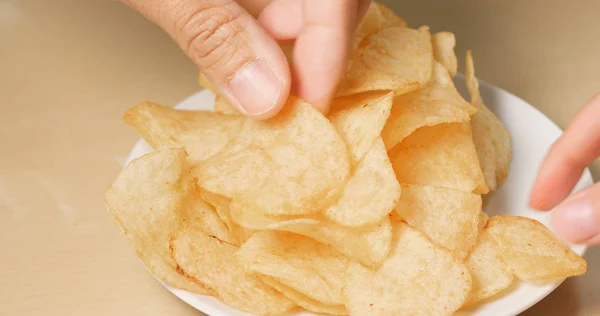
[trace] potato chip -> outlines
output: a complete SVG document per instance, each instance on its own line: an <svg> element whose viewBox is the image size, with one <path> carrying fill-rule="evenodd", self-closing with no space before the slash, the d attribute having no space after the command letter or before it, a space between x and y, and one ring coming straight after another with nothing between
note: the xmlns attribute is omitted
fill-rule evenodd
<svg viewBox="0 0 600 316"><path fill-rule="evenodd" d="M498 245L499 254L511 270L519 279L527 281L561 278L580 275L586 273L586 261L563 244L559 242L551 232L542 224L535 220L524 217L505 215L491 217L487 224L486 230Z"/></svg>
<svg viewBox="0 0 600 316"><path fill-rule="evenodd" d="M487 224L489 217L484 211L480 212L479 227L480 232L483 231L483 230Z"/></svg>
<svg viewBox="0 0 600 316"><path fill-rule="evenodd" d="M382 130L388 119L392 105L392 93L365 93L336 99L332 103L332 110L328 117L346 144L350 153L352 162L355 166L371 148L376 139L381 135Z"/></svg>
<svg viewBox="0 0 600 316"><path fill-rule="evenodd" d="M205 233L228 243L234 244L238 244L237 239L230 233L229 229L223 220L219 216L213 206L204 201L198 193L192 190L184 201L181 209L183 220L195 229L201 230Z"/></svg>
<svg viewBox="0 0 600 316"><path fill-rule="evenodd" d="M396 178L381 137L378 137L370 150L356 168L345 188L341 198L324 212L326 217L344 226L352 227L356 227L379 222L391 212L400 197L400 186Z"/></svg>
<svg viewBox="0 0 600 316"><path fill-rule="evenodd" d="M153 275L174 287L201 294L215 295L214 289L204 284L192 282L182 274L178 273L177 264L170 255L169 248L169 241L179 228L182 221L179 210L190 189L181 179L185 171L186 152L182 149L164 149L143 156L134 160L123 170L115 181L106 191L105 200L108 211L115 223L131 243L137 256Z"/></svg>
<svg viewBox="0 0 600 316"><path fill-rule="evenodd" d="M436 186L460 190L465 192L488 193L485 184L473 142L469 122L462 123L440 124L429 127L422 127L405 139L389 152L390 159L394 168L398 181L402 184L416 184Z"/></svg>
<svg viewBox="0 0 600 316"><path fill-rule="evenodd" d="M422 88L430 78L433 60L431 37L428 27L422 27L418 29L413 29L402 27L388 27L364 39L360 47L352 53L349 63L349 67L341 81L336 96L340 97L367 91L380 90L394 91L399 95Z"/></svg>
<svg viewBox="0 0 600 316"><path fill-rule="evenodd" d="M480 95L478 79L476 78L472 56L470 51L467 51L465 78L467 88L471 97L471 103L479 110L471 119L471 125L473 133L473 138L485 179L486 183L490 190L495 190L499 184L505 179L509 172L511 157L511 137L506 128L494 113L485 106Z"/></svg>
<svg viewBox="0 0 600 316"><path fill-rule="evenodd" d="M366 38L388 27L407 27L406 22L386 6L376 2L372 2L363 19L355 31L353 49L356 50Z"/></svg>
<svg viewBox="0 0 600 316"><path fill-rule="evenodd" d="M189 159L194 162L203 161L214 155L222 149L241 131L245 118L230 116L204 111L197 111L177 110L151 102L144 102L127 111L124 116L124 121L129 125L134 127L153 148L185 147L190 156Z"/></svg>
<svg viewBox="0 0 600 316"><path fill-rule="evenodd" d="M334 307L338 309L343 308L344 303L342 295L342 290L345 280L345 272L350 261L349 259L329 246L306 237L286 232L262 231L254 234L238 251L238 260L248 272L267 276L275 279L283 285L291 288L305 296L326 306ZM319 310L312 310L316 312L322 312Z"/></svg>
<svg viewBox="0 0 600 316"><path fill-rule="evenodd" d="M241 115L239 111L228 101L223 96L219 95L218 94L215 98L215 102L214 107L216 112L229 115Z"/></svg>
<svg viewBox="0 0 600 316"><path fill-rule="evenodd" d="M308 214L318 212L338 199L349 176L350 168L349 158L346 146L331 123L319 112L310 105L292 96L282 111L275 117L265 121L246 119L243 127L236 137L216 155L196 166L193 173L198 179L198 183L203 189L232 199L231 208L253 209L265 214L282 215Z"/></svg>
<svg viewBox="0 0 600 316"><path fill-rule="evenodd" d="M242 226L258 230L263 229L275 230L291 232L312 238L322 243L330 245L343 254L369 267L375 267L384 261L390 250L392 236L390 220L386 218L375 224L356 228L345 227L327 219L319 214L301 217L295 216L277 216L258 214L249 209L238 212L232 210L232 218Z"/></svg>
<svg viewBox="0 0 600 316"><path fill-rule="evenodd" d="M394 98L391 113L387 122L382 132L383 139L388 150L392 148L406 137L419 128L426 126L431 126L443 123L464 122L468 121L471 115L475 113L476 109L463 99L456 89L452 80L449 75L448 71L440 64L436 62L433 67L433 72L431 80L425 88Z"/></svg>
<svg viewBox="0 0 600 316"><path fill-rule="evenodd" d="M435 60L444 66L448 71L453 78L456 75L458 66L457 65L457 57L454 50L456 45L456 40L454 34L450 32L438 32L432 36L432 44L434 56Z"/></svg>
<svg viewBox="0 0 600 316"><path fill-rule="evenodd" d="M488 233L484 232L479 236L477 244L470 254L466 261L466 264L470 271L473 280L471 292L465 306L472 305L482 300L489 298L510 286L513 281L513 275L497 252L497 243L490 237Z"/></svg>
<svg viewBox="0 0 600 316"><path fill-rule="evenodd" d="M475 245L479 234L479 223L481 211L481 197L477 194L439 187L418 185L403 185L401 198L395 209L402 219L429 238L433 243L449 250L459 259L464 259Z"/></svg>
<svg viewBox="0 0 600 316"><path fill-rule="evenodd" d="M198 78L199 84L201 87L214 93L218 95L219 93L215 85L201 72L199 72Z"/></svg>
<svg viewBox="0 0 600 316"><path fill-rule="evenodd" d="M250 313L261 315L279 315L293 308L295 304L276 291L265 284L255 275L247 273L237 261L236 254L238 248L185 225L174 237L170 243L172 255L178 265L179 270L190 279L207 285L215 290L219 299L226 304L236 309Z"/></svg>
<svg viewBox="0 0 600 316"><path fill-rule="evenodd" d="M471 288L471 279L467 267L458 259L448 252L433 244L424 236L416 230L404 223L394 225L394 238L392 251L389 257L378 270L371 270L353 264L348 271L349 275L349 281L344 289L344 294L346 298L346 306L351 315L451 315L462 306Z"/></svg>
<svg viewBox="0 0 600 316"><path fill-rule="evenodd" d="M278 291L293 302L309 311L312 311L317 313L335 315L349 315L344 305L328 305L324 304L305 295L297 291L290 287L284 285L278 281L274 278L261 275L260 279L265 283Z"/></svg>
<svg viewBox="0 0 600 316"><path fill-rule="evenodd" d="M232 219L230 211L230 199L224 197L213 193L202 190L198 188L197 192L204 201L212 205L215 209L216 213L220 219L226 226L231 237L231 243L239 247L244 242L252 235L254 231L241 226L234 221Z"/></svg>

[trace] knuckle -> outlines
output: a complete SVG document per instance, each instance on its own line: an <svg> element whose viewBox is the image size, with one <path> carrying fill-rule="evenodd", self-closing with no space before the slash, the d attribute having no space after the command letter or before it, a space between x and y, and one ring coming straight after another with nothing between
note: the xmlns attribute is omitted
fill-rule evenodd
<svg viewBox="0 0 600 316"><path fill-rule="evenodd" d="M244 14L243 10L233 2L225 2L225 4L211 6L195 12L184 17L177 23L176 27L181 35L181 40L184 51L194 62L209 72L213 69L218 67L222 72L221 68L230 69L235 69L236 65L242 60L248 60L247 52L243 48L249 41L248 37L245 31L246 27L249 22L249 18Z"/></svg>

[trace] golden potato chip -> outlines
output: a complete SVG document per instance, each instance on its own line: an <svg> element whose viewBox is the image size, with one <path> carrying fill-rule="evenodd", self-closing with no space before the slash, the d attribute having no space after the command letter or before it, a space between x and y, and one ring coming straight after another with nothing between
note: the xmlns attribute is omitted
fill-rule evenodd
<svg viewBox="0 0 600 316"><path fill-rule="evenodd" d="M477 152L486 183L490 190L495 190L499 184L505 179L508 174L511 160L511 137L506 128L494 113L485 106L480 95L478 79L476 78L472 56L470 51L467 51L465 78L467 88L471 97L471 103L479 110L471 119L471 126L473 133L473 139Z"/></svg>
<svg viewBox="0 0 600 316"><path fill-rule="evenodd" d="M345 272L350 261L349 259L329 246L303 236L286 232L266 231L261 231L254 234L238 251L238 260L248 272L267 276L273 278L282 284L326 306L331 306L338 309L343 308L344 303L342 295L342 290L345 280ZM319 310L312 310L316 312L322 312Z"/></svg>
<svg viewBox="0 0 600 316"><path fill-rule="evenodd" d="M349 158L346 146L331 123L319 112L310 105L292 96L282 111L275 117L265 121L246 119L243 127L236 137L217 154L195 167L193 173L202 189L232 199L230 208L253 209L263 214L286 215L308 214L318 212L338 199L349 176L350 168Z"/></svg>
<svg viewBox="0 0 600 316"><path fill-rule="evenodd" d="M246 272L238 262L236 255L238 248L185 225L176 234L170 243L172 257L177 262L179 270L189 279L207 285L218 293L216 297L227 305L242 311L259 315L279 315L293 308L295 304L273 289L265 284L255 275Z"/></svg>
<svg viewBox="0 0 600 316"><path fill-rule="evenodd" d="M194 162L206 160L218 152L241 131L245 118L230 116L204 111L197 111L177 110L151 102L145 102L135 106L125 113L124 120L128 125L133 126L150 145L155 148L185 147L190 156L189 159Z"/></svg>
<svg viewBox="0 0 600 316"><path fill-rule="evenodd" d="M356 227L379 222L391 212L398 201L400 197L400 186L396 178L381 137L379 137L373 144L370 150L358 165L346 186L342 195L338 201L325 210L324 214L328 218L344 226L352 227Z"/></svg>
<svg viewBox="0 0 600 316"><path fill-rule="evenodd" d="M363 19L355 31L353 49L355 50L360 46L364 39L388 27L407 27L406 22L386 6L376 2L372 2Z"/></svg>
<svg viewBox="0 0 600 316"><path fill-rule="evenodd" d="M214 93L218 95L219 93L217 89L213 83L201 72L199 72L198 78L199 84L201 87Z"/></svg>
<svg viewBox="0 0 600 316"><path fill-rule="evenodd" d="M477 244L470 254L466 261L466 264L470 271L473 280L471 293L465 305L472 305L480 301L488 298L509 287L513 281L513 275L497 252L497 244L486 231L479 236Z"/></svg>
<svg viewBox="0 0 600 316"><path fill-rule="evenodd" d="M461 261L445 250L433 244L424 236L416 230L404 223L394 225L394 240L390 256L378 270L372 270L353 264L348 271L349 275L349 281L343 290L346 298L346 307L351 315L368 315L372 316L383 315L451 315L462 306L471 288L471 280L468 269Z"/></svg>
<svg viewBox="0 0 600 316"><path fill-rule="evenodd" d="M358 49L352 53L347 71L340 82L336 96L340 97L367 91L380 90L394 91L399 95L422 88L430 78L433 60L431 37L428 27L422 27L418 29L413 29L402 27L388 27L364 39Z"/></svg>
<svg viewBox="0 0 600 316"><path fill-rule="evenodd" d="M262 275L261 274L260 279L265 283L278 291L293 302L307 310L312 311L317 313L335 315L349 315L344 305L326 305L299 292L290 287L284 285L278 281L274 278Z"/></svg>
<svg viewBox="0 0 600 316"><path fill-rule="evenodd" d="M479 221L479 228L480 232L484 229L487 224L488 219L489 221L489 217L486 212L482 212L484 211L480 212Z"/></svg>
<svg viewBox="0 0 600 316"><path fill-rule="evenodd" d="M477 194L439 187L418 185L402 185L402 194L395 210L403 220L426 236L435 244L450 250L458 259L464 259L475 245L479 234L479 223L481 211L481 197Z"/></svg>
<svg viewBox="0 0 600 316"><path fill-rule="evenodd" d="M455 35L450 32L438 32L432 36L432 44L434 56L435 60L442 64L448 71L453 78L456 75L458 66L457 65L457 58L456 54L454 50L456 43Z"/></svg>
<svg viewBox="0 0 600 316"><path fill-rule="evenodd" d="M230 211L230 199L224 197L213 193L198 189L197 191L200 197L206 202L212 205L215 209L216 213L220 219L226 226L231 237L231 243L237 246L241 245L244 242L252 235L254 231L241 226L234 221L232 219Z"/></svg>
<svg viewBox="0 0 600 316"><path fill-rule="evenodd" d="M205 233L228 243L235 244L239 243L230 232L226 224L219 216L213 206L204 201L198 193L192 190L184 201L181 209L183 220L195 229L201 230Z"/></svg>
<svg viewBox="0 0 600 316"><path fill-rule="evenodd" d="M215 102L214 107L216 112L229 115L241 115L239 111L228 101L222 96L218 94L215 98Z"/></svg>
<svg viewBox="0 0 600 316"><path fill-rule="evenodd" d="M468 121L471 115L475 113L476 109L463 99L456 89L452 80L448 72L440 63L434 62L432 78L425 88L394 98L393 104L389 118L382 132L382 136L387 149L390 149L416 130L424 126L431 126L443 123L464 122Z"/></svg>
<svg viewBox="0 0 600 316"><path fill-rule="evenodd" d="M429 127L422 127L407 137L390 151L389 155L398 180L402 184L414 184L429 185L460 190L465 192L488 193L485 184L473 142L469 123L460 123L440 124Z"/></svg>
<svg viewBox="0 0 600 316"><path fill-rule="evenodd" d="M301 217L295 216L278 216L259 214L248 209L237 212L232 210L232 219L243 226L258 230L267 229L291 232L312 238L322 243L330 245L343 254L369 267L375 267L385 260L390 250L392 236L390 220L386 218L375 224L356 228L345 227L327 219L319 214Z"/></svg>
<svg viewBox="0 0 600 316"><path fill-rule="evenodd" d="M182 182L187 154L184 149L163 149L143 156L133 160L120 174L111 186L106 191L105 200L108 211L115 223L131 243L138 257L154 276L175 287L199 294L215 295L213 289L205 284L192 282L177 271L177 264L170 255L169 248L169 241L179 228L182 220L179 210L191 187Z"/></svg>
<svg viewBox="0 0 600 316"><path fill-rule="evenodd" d="M332 110L328 117L346 144L350 153L353 165L357 164L371 148L376 139L380 136L383 128L390 114L390 110L392 106L392 93L366 93L339 98L333 101L332 106Z"/></svg>
<svg viewBox="0 0 600 316"><path fill-rule="evenodd" d="M586 273L586 261L563 244L558 241L548 228L537 221L524 217L505 215L491 217L487 224L486 230L498 245L499 254L515 276L522 280L528 281L568 277L580 275Z"/></svg>

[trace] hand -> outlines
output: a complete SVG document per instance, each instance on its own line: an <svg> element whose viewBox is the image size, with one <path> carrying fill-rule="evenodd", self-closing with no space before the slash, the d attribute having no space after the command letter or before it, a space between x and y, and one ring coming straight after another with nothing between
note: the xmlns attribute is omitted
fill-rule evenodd
<svg viewBox="0 0 600 316"><path fill-rule="evenodd" d="M600 94L588 102L577 115L563 134L553 146L542 165L534 185L530 199L530 205L534 208L541 210L548 210L555 207L552 216L552 224L558 235L567 242L600 245L600 183L587 188L567 198L569 194L578 181L584 169L600 155Z"/></svg>
<svg viewBox="0 0 600 316"><path fill-rule="evenodd" d="M370 0L217 0L120 0L164 29L228 100L243 113L251 117L263 119L275 115L284 105L290 92L293 76L296 94L322 111L327 112L329 103L335 92L337 84L346 68L353 32L370 4ZM292 72L284 55L277 43L278 40L295 40ZM261 12L257 21L251 14Z"/></svg>

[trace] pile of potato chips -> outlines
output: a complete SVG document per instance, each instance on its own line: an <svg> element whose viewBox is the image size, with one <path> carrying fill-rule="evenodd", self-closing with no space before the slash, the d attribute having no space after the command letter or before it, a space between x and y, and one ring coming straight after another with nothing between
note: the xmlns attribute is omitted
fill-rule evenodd
<svg viewBox="0 0 600 316"><path fill-rule="evenodd" d="M460 96L451 80L457 71L454 34L446 32L431 35L428 28L411 29L385 6L374 3L356 32L350 64L327 117L299 98L290 97L282 113L266 121L255 121L242 116L220 96L216 96L216 112L178 110L148 102L137 105L125 114L125 122L134 127L156 150L132 161L106 192L106 203L113 219L133 245L137 255L154 275L176 288L215 297L231 307L257 315L278 315L302 309L333 315L448 315L504 291L516 279L531 281L580 275L586 271L586 262L557 240L541 223L525 218L509 216L488 217L482 210L482 195L494 190L508 174L511 153L510 138L504 126L482 102L470 52L466 59L466 81L471 98L469 103ZM210 83L201 76L202 85L216 92Z"/></svg>

